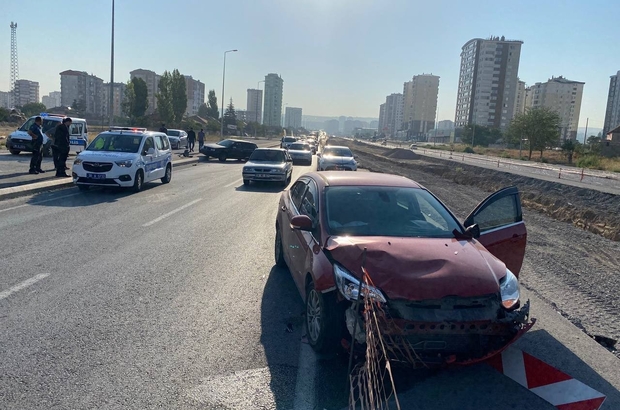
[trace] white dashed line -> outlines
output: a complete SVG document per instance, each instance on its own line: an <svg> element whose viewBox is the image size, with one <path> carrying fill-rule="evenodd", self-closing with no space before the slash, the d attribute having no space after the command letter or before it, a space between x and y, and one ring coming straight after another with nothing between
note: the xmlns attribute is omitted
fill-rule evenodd
<svg viewBox="0 0 620 410"><path fill-rule="evenodd" d="M149 222L142 225L143 227L147 227L152 225L179 212L193 205L202 200L202 198L199 198L184 205L159 217Z"/></svg>
<svg viewBox="0 0 620 410"><path fill-rule="evenodd" d="M49 276L49 273L42 273L24 281L18 284L7 290L0 292L0 301L19 291L30 286L43 279Z"/></svg>

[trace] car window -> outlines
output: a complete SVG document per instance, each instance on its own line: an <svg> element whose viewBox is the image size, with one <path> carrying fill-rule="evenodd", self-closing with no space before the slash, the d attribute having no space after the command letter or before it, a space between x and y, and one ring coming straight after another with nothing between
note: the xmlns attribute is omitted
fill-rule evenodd
<svg viewBox="0 0 620 410"><path fill-rule="evenodd" d="M84 125L83 123L72 123L70 127L70 134L73 135L82 135L83 131Z"/></svg>
<svg viewBox="0 0 620 410"><path fill-rule="evenodd" d="M28 131L34 122L34 118L30 118L18 129L21 131Z"/></svg>
<svg viewBox="0 0 620 410"><path fill-rule="evenodd" d="M167 135L177 137L181 135L181 132L176 130L168 130L167 133Z"/></svg>
<svg viewBox="0 0 620 410"><path fill-rule="evenodd" d="M217 143L217 144L224 147L229 148L234 144L234 141L228 140L224 140Z"/></svg>
<svg viewBox="0 0 620 410"><path fill-rule="evenodd" d="M347 148L326 147L324 150L323 155L326 156L351 157L353 156L353 155L351 151Z"/></svg>
<svg viewBox="0 0 620 410"><path fill-rule="evenodd" d="M326 204L326 219L330 233L338 235L381 236L443 238L453 237L453 230L460 230L460 225L440 202L427 191L419 188L411 188L372 186L341 186L327 188L325 196Z"/></svg>
<svg viewBox="0 0 620 410"><path fill-rule="evenodd" d="M160 136L161 139L163 144L163 149L165 150L169 150L170 148L170 146L168 138L165 136Z"/></svg>
<svg viewBox="0 0 620 410"><path fill-rule="evenodd" d="M152 137L147 137L146 142L145 140L144 146L142 151L142 155L147 155L148 151L150 148L154 148L154 144L153 139Z"/></svg>
<svg viewBox="0 0 620 410"><path fill-rule="evenodd" d="M162 150L164 149L164 145L161 136L157 136L153 139L155 139L155 143L158 150Z"/></svg>
<svg viewBox="0 0 620 410"><path fill-rule="evenodd" d="M42 123L42 131L43 133L47 133L51 130L55 129L57 126L61 124L61 121L57 120L44 119Z"/></svg>
<svg viewBox="0 0 620 410"><path fill-rule="evenodd" d="M290 191L291 199L294 204L298 210L300 209L303 196L307 187L307 184L303 181L298 181L291 187Z"/></svg>
<svg viewBox="0 0 620 410"><path fill-rule="evenodd" d="M482 232L516 222L519 214L515 195L509 195L498 199L482 209L474 216L474 222L478 224L481 232Z"/></svg>
<svg viewBox="0 0 620 410"><path fill-rule="evenodd" d="M315 181L310 181L307 185L308 187L304 196L301 202L301 206L300 213L308 216L314 221L316 221L318 217L318 190Z"/></svg>

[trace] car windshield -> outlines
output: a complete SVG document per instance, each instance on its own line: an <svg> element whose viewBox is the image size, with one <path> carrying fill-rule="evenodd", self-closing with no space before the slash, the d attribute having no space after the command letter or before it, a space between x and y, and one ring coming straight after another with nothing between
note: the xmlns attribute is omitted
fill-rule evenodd
<svg viewBox="0 0 620 410"><path fill-rule="evenodd" d="M224 140L217 143L219 145L227 148L231 147L234 143L234 141L230 140Z"/></svg>
<svg viewBox="0 0 620 410"><path fill-rule="evenodd" d="M176 130L168 130L167 135L170 136L176 137L180 136L180 131Z"/></svg>
<svg viewBox="0 0 620 410"><path fill-rule="evenodd" d="M113 134L99 134L86 150L91 151L104 151L137 153L138 151L143 137L139 135Z"/></svg>
<svg viewBox="0 0 620 410"><path fill-rule="evenodd" d="M297 140L296 138L292 137L286 137L282 140L285 142L296 142Z"/></svg>
<svg viewBox="0 0 620 410"><path fill-rule="evenodd" d="M353 155L349 148L343 147L326 147L324 150L323 155L326 156L350 157L353 157Z"/></svg>
<svg viewBox="0 0 620 410"><path fill-rule="evenodd" d="M297 150L308 151L310 150L310 146L308 144L298 143L293 143L295 144L291 144L289 147L290 150Z"/></svg>
<svg viewBox="0 0 620 410"><path fill-rule="evenodd" d="M255 150L250 156L249 160L255 162L284 162L285 160L284 152L275 150Z"/></svg>
<svg viewBox="0 0 620 410"><path fill-rule="evenodd" d="M424 189L414 188L371 186L338 186L327 188L325 192L327 225L331 234L342 236L379 236L402 237L445 238L453 237L453 230L460 230L460 225L437 199Z"/></svg>

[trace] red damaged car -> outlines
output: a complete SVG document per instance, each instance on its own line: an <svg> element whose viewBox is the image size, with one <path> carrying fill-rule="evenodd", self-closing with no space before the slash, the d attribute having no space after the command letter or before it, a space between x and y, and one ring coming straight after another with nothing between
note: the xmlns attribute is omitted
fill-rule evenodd
<svg viewBox="0 0 620 410"><path fill-rule="evenodd" d="M523 221L519 193L516 187L505 188L488 197L461 224L446 206L424 187L402 176L374 173L313 172L303 175L281 196L276 224L275 251L276 265L288 267L306 305L307 340L317 352L336 350L344 336L350 340L352 332L351 319L362 320L362 316L353 309L359 291L379 304L391 322L390 334L405 340L424 364L472 363L497 354L527 331L533 324L529 319L529 304L520 300L518 277L524 257L527 232ZM363 264L374 286L360 284Z"/></svg>

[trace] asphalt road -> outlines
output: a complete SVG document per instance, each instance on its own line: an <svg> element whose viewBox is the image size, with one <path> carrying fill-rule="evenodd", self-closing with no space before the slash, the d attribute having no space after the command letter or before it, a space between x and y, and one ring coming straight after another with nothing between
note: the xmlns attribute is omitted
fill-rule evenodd
<svg viewBox="0 0 620 410"><path fill-rule="evenodd" d="M273 267L274 224L281 187L269 185L242 186L240 162L209 162L177 169L170 184L151 183L142 193L98 189L83 193L73 188L0 202L1 261L0 271L0 409L132 408L263 409L343 408L346 404L346 357L317 357L302 340L303 304L287 271ZM398 372L397 381L404 408L460 409L464 408L541 409L555 408L484 365L439 372ZM620 373L613 356L558 315L554 310L531 294L539 324L518 345L609 396L605 409L620 409ZM312 167L295 167L293 180Z"/></svg>

